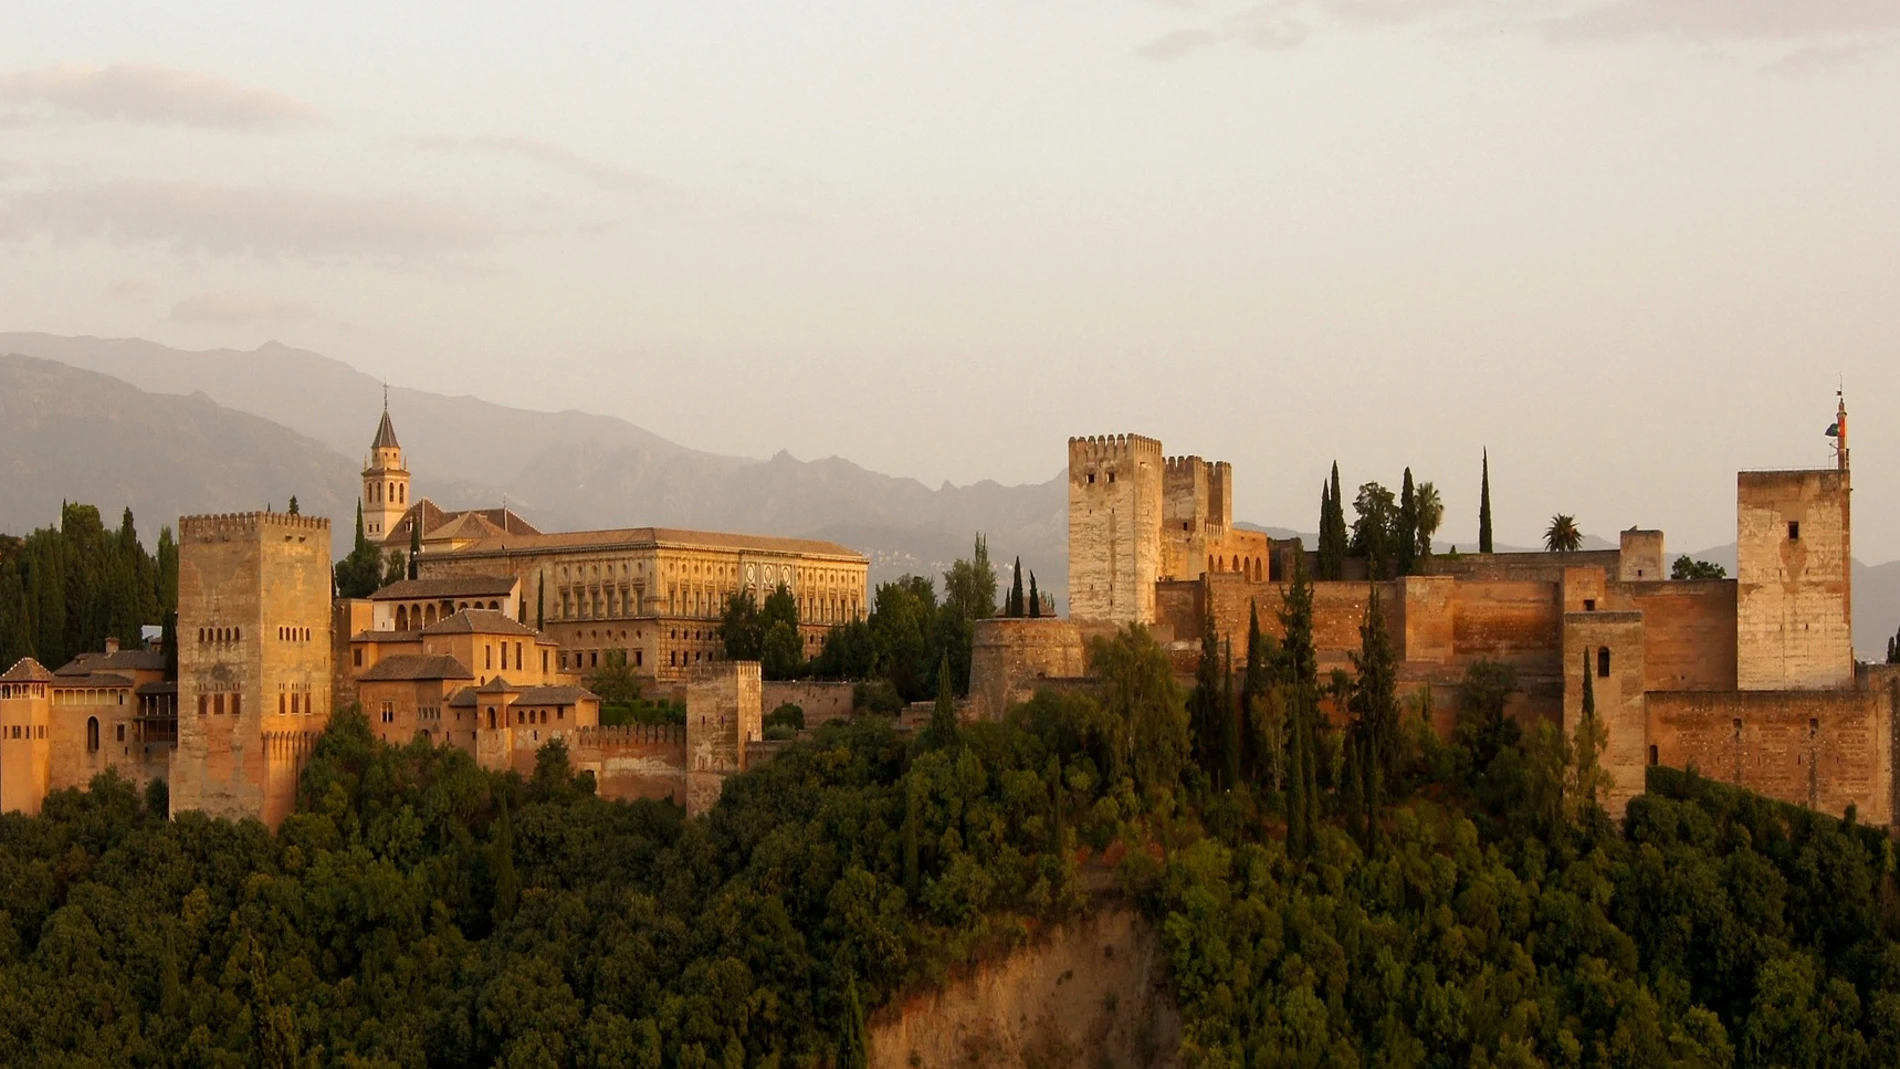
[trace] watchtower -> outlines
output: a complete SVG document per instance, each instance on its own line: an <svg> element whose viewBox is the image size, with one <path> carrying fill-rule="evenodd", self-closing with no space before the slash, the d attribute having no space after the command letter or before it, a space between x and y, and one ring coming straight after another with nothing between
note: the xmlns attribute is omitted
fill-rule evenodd
<svg viewBox="0 0 1900 1069"><path fill-rule="evenodd" d="M1155 583L1162 571L1163 476L1165 465L1160 441L1134 434L1069 438L1069 504L1070 616L1075 619L1117 623L1152 623L1155 618Z"/></svg>
<svg viewBox="0 0 1900 1069"><path fill-rule="evenodd" d="M235 819L254 816L275 827L294 805L296 776L331 712L330 522L325 518L263 513L183 517L179 523L178 746L172 764L171 803L173 814L192 809Z"/></svg>
<svg viewBox="0 0 1900 1069"><path fill-rule="evenodd" d="M1833 469L1741 472L1738 476L1737 631L1738 688L1745 690L1844 689L1855 684L1852 636L1850 480L1844 400L1829 435L1835 438L1836 465Z"/></svg>
<svg viewBox="0 0 1900 1069"><path fill-rule="evenodd" d="M31 658L23 658L0 676L0 812L13 811L37 815L51 784L50 734L52 673Z"/></svg>

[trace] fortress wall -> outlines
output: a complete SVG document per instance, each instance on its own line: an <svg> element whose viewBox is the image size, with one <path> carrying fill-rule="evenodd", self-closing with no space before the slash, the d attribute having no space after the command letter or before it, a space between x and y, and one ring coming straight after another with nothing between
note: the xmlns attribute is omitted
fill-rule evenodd
<svg viewBox="0 0 1900 1069"><path fill-rule="evenodd" d="M1822 689L1850 686L1855 675L1852 647L1848 475L1844 470L1739 472L1737 578L1738 685L1745 690Z"/></svg>
<svg viewBox="0 0 1900 1069"><path fill-rule="evenodd" d="M1737 678L1736 586L1732 580L1664 581L1611 584L1610 600L1642 612L1645 622L1645 688L1649 690L1718 691L1735 689Z"/></svg>
<svg viewBox="0 0 1900 1069"><path fill-rule="evenodd" d="M1164 461L1159 441L1134 434L1069 439L1069 591L1071 616L1079 620L1106 620L1118 623L1147 622L1154 620L1154 583L1162 577L1161 542Z"/></svg>
<svg viewBox="0 0 1900 1069"><path fill-rule="evenodd" d="M1490 659L1514 665L1521 673L1555 674L1561 649L1561 616L1558 591L1552 582L1517 580L1461 581L1453 585L1453 656L1462 661Z"/></svg>
<svg viewBox="0 0 1900 1069"><path fill-rule="evenodd" d="M570 759L576 771L590 771L595 775L599 796L612 800L667 799L683 805L685 800L686 739L683 725L629 725L578 730L567 736Z"/></svg>
<svg viewBox="0 0 1900 1069"><path fill-rule="evenodd" d="M1450 577L1410 576L1399 582L1400 625L1392 632L1394 644L1401 661L1416 664L1449 662L1455 655L1454 581Z"/></svg>
<svg viewBox="0 0 1900 1069"><path fill-rule="evenodd" d="M766 714L787 703L799 706L804 714L806 729L814 729L832 720L849 718L852 713L854 684L847 682L809 681L765 681L762 686L762 706Z"/></svg>
<svg viewBox="0 0 1900 1069"><path fill-rule="evenodd" d="M731 661L696 667L689 676L685 733L686 805L689 815L698 816L709 810L718 800L727 777L745 769L745 745L763 740L762 677L758 661Z"/></svg>
<svg viewBox="0 0 1900 1069"><path fill-rule="evenodd" d="M1795 691L1653 692L1647 696L1648 735L1655 762L1677 768L1692 767L1708 777L1739 785L1770 797L1839 816L1853 804L1862 823L1886 827L1893 820L1893 694L1878 688L1866 691Z"/></svg>
<svg viewBox="0 0 1900 1069"><path fill-rule="evenodd" d="M1598 760L1612 780L1606 797L1600 799L1613 819L1621 819L1630 799L1644 792L1646 735L1644 616L1637 612L1587 611L1566 613L1563 623L1563 711L1560 723L1567 738L1574 740L1583 707L1583 689L1587 676L1595 707L1595 715L1606 731L1606 745Z"/></svg>
<svg viewBox="0 0 1900 1069"><path fill-rule="evenodd" d="M994 618L975 622L973 637L971 681L968 706L971 719L1000 719L1009 706L1029 699L1044 680L1077 678L1086 673L1084 643L1080 629L1070 621L1052 618Z"/></svg>
<svg viewBox="0 0 1900 1069"><path fill-rule="evenodd" d="M1487 554L1461 553L1455 556L1435 554L1421 562L1421 574L1454 576L1460 579L1521 581L1561 583L1565 569L1575 567L1599 567L1612 576L1620 572L1620 550L1598 550L1567 553L1529 552L1512 552Z"/></svg>

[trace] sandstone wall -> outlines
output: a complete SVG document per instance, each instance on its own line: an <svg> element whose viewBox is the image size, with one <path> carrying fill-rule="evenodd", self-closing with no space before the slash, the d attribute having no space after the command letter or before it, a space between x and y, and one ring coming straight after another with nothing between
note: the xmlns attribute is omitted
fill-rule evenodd
<svg viewBox="0 0 1900 1069"><path fill-rule="evenodd" d="M1820 689L1850 686L1855 666L1852 650L1848 472L1835 470L1743 472L1738 475L1738 554L1737 575L1738 685L1745 690Z"/></svg>
<svg viewBox="0 0 1900 1069"><path fill-rule="evenodd" d="M38 815L51 782L51 764L50 683L8 684L10 693L17 692L19 696L0 698L0 812L20 812L30 815Z"/></svg>
<svg viewBox="0 0 1900 1069"><path fill-rule="evenodd" d="M1075 619L1146 623L1154 619L1154 585L1162 570L1160 532L1163 519L1162 482L1164 463L1160 442L1132 434L1069 439L1069 566L1070 616Z"/></svg>
<svg viewBox="0 0 1900 1069"><path fill-rule="evenodd" d="M1602 802L1613 819L1621 819L1630 799L1644 793L1647 729L1645 695L1644 616L1636 612L1584 611L1565 614L1563 630L1563 714L1561 725L1567 738L1574 740L1581 716L1585 676L1589 679L1597 717L1607 732L1606 746L1598 761L1612 781Z"/></svg>
<svg viewBox="0 0 1900 1069"><path fill-rule="evenodd" d="M1420 573L1431 575L1447 575L1465 579L1536 581L1550 583L1561 583L1564 569L1574 567L1599 567L1612 576L1620 572L1620 553L1616 549L1567 553L1531 552L1512 552L1487 554L1461 553L1455 556L1436 554L1421 562Z"/></svg>
<svg viewBox="0 0 1900 1069"><path fill-rule="evenodd" d="M1109 1065L1130 1069L1177 1066L1180 1037L1179 1014L1162 986L1163 951L1151 925L1130 910L1114 909L1044 932L1035 943L977 967L971 975L951 981L943 989L905 999L874 1014L869 1027L871 1069L946 1069L971 1066L1032 1066L1085 1069Z"/></svg>
<svg viewBox="0 0 1900 1069"><path fill-rule="evenodd" d="M1730 690L1736 688L1736 584L1731 580L1629 582L1613 586L1610 601L1641 611L1645 621L1645 688L1651 690Z"/></svg>
<svg viewBox="0 0 1900 1069"><path fill-rule="evenodd" d="M804 713L806 729L814 729L832 720L849 718L852 713L854 684L846 682L803 680L799 681L765 681L762 686L762 705L765 712L769 713L784 704L789 703L799 706Z"/></svg>
<svg viewBox="0 0 1900 1069"><path fill-rule="evenodd" d="M745 745L763 740L762 681L759 662L723 662L698 668L688 680L686 739L686 806L689 816L699 816L716 804L727 777L745 769Z"/></svg>
<svg viewBox="0 0 1900 1069"><path fill-rule="evenodd" d="M576 771L593 772L600 797L614 800L667 799L685 805L686 738L683 725L629 725L576 730L566 736L571 762Z"/></svg>
<svg viewBox="0 0 1900 1069"><path fill-rule="evenodd" d="M1703 774L1781 800L1839 816L1853 804L1862 823L1884 826L1893 822L1894 707L1892 690L1876 687L1863 691L1812 691L1656 692L1648 695L1648 732L1652 762L1679 768L1693 767Z"/></svg>
<svg viewBox="0 0 1900 1069"><path fill-rule="evenodd" d="M1044 681L1081 677L1086 671L1083 636L1078 625L1063 619L992 618L974 623L968 714L975 719L1000 719L1010 705L1028 700Z"/></svg>

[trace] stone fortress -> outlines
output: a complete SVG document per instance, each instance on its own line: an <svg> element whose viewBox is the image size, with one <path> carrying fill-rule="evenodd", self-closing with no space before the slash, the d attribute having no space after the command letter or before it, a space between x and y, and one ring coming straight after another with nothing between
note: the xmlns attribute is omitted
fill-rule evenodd
<svg viewBox="0 0 1900 1069"><path fill-rule="evenodd" d="M505 509L446 512L424 498L411 503L409 473L388 412L384 411L363 472L364 534L393 551L421 542L417 578L391 584L365 600L334 597L329 520L268 512L180 518L176 681L167 681L166 652L108 649L50 671L28 657L0 674L0 811L38 812L48 792L85 785L110 768L138 785L166 779L173 814L194 810L231 818L255 817L274 827L294 808L298 777L335 709L358 703L377 737L402 745L419 736L467 751L484 768L530 773L540 747L560 738L576 770L592 772L603 797L670 797L698 814L716 801L727 777L776 752L763 734L763 702L800 701L819 721L849 711L848 686L763 683L757 663L726 661L715 633L726 597L745 588L761 599L782 585L797 597L806 645L867 611L867 559L831 542L661 529L544 534ZM685 700L685 724L601 727L599 701L582 679L616 651L649 683Z"/></svg>
<svg viewBox="0 0 1900 1069"><path fill-rule="evenodd" d="M1400 665L1402 695L1430 690L1436 728L1447 734L1455 718L1459 683L1470 666L1484 659L1510 664L1521 682L1511 710L1524 723L1543 718L1570 731L1581 712L1585 671L1609 737L1603 761L1614 780L1608 803L1617 815L1643 787L1646 765L1689 767L1772 797L1839 815L1853 807L1864 824L1892 825L1896 818L1894 763L1900 748L1900 668L1856 663L1851 642L1850 477L1846 409L1837 410L1836 466L1825 470L1743 471L1737 477L1738 568L1734 580L1670 580L1662 531L1629 529L1616 550L1442 555L1425 558L1417 574L1376 584L1363 579L1313 583L1316 640L1322 676L1349 665L1374 590ZM1147 626L1188 672L1198 657L1203 621L1210 615L1222 640L1244 650L1250 610L1257 607L1263 631L1278 633L1284 582L1298 562L1312 575L1316 556L1295 543L1233 528L1229 465L1164 456L1160 442L1134 434L1069 440L1070 619L980 621L974 641L971 700L974 715L993 717L1040 686L1084 678L1086 639L1133 623Z"/></svg>

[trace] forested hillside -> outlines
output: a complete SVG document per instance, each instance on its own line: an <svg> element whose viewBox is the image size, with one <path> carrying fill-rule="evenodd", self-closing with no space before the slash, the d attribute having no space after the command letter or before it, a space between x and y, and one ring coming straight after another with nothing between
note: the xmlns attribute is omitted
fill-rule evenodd
<svg viewBox="0 0 1900 1069"><path fill-rule="evenodd" d="M1043 693L1000 723L956 724L947 707L913 738L875 714L830 727L733 782L708 818L688 823L670 803L605 803L550 745L530 778L484 772L459 751L377 744L360 714L338 714L302 779L298 811L277 832L189 815L167 822L162 784L140 795L112 778L50 797L42 817L0 816L0 1062L9 1065L862 1066L867 1015L914 985L938 985L1106 895L1142 908L1159 924L1183 1021L1182 1062L1202 1066L1480 1065L1889 1066L1900 1060L1900 950L1892 849L1882 834L1677 775L1656 775L1619 830L1595 806L1591 736L1522 735L1498 713L1509 678L1480 671L1467 683L1474 711L1448 745L1425 731L1419 710L1386 705L1375 626L1355 680L1334 681L1349 713L1339 725L1316 715L1318 690L1299 649L1257 648L1255 716L1208 720L1212 694L1247 689L1238 678L1180 691L1162 651L1137 630L1092 647L1100 693Z"/></svg>

